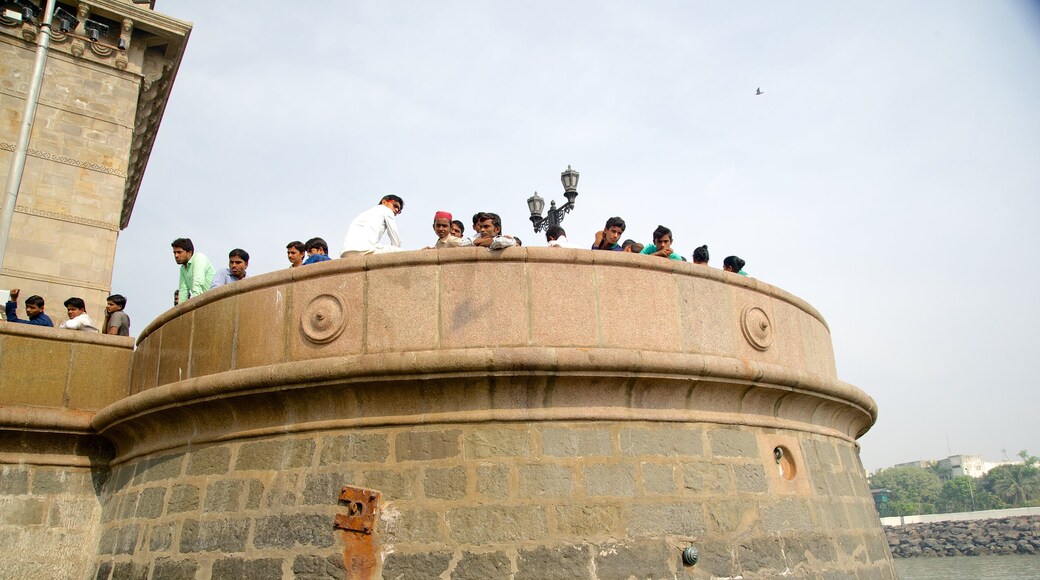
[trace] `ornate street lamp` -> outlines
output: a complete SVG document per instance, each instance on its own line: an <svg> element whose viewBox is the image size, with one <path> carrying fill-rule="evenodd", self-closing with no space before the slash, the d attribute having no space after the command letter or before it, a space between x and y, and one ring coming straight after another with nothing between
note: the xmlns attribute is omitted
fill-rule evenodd
<svg viewBox="0 0 1040 580"><path fill-rule="evenodd" d="M527 201L531 215L531 219L536 233L553 225L558 225L563 221L565 214L569 213L575 206L575 200L578 195L576 188L580 174L569 166L561 175L561 180L565 190L564 195L568 201L558 208L554 200L550 202L550 207L546 216L542 218L542 212L544 208L544 200L536 192Z"/></svg>

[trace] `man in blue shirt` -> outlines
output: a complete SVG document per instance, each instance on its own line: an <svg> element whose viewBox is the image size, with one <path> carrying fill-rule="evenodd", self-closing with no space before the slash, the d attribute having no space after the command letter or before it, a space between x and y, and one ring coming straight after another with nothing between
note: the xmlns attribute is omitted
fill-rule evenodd
<svg viewBox="0 0 1040 580"><path fill-rule="evenodd" d="M305 244L308 257L303 263L304 265L332 260L328 255L328 247L326 242L319 237L309 239Z"/></svg>
<svg viewBox="0 0 1040 580"><path fill-rule="evenodd" d="M10 301L6 302L5 311L7 322L54 327L53 323L49 317L44 313L44 307L45 303L43 298L37 295L30 296L25 302L25 308L28 319L19 319L16 312L17 306L17 299L20 293L20 289L10 289Z"/></svg>
<svg viewBox="0 0 1040 580"><path fill-rule="evenodd" d="M211 289L238 281L246 277L246 268L248 267L249 255L245 250L237 248L229 252L229 267L218 271L211 284Z"/></svg>

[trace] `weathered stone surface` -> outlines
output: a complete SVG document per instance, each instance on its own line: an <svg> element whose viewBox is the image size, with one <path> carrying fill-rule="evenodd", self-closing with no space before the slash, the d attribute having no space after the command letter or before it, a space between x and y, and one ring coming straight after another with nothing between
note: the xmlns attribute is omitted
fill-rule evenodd
<svg viewBox="0 0 1040 580"><path fill-rule="evenodd" d="M803 564L807 564L809 569L815 568L817 562L828 563L837 561L837 554L833 542L828 538L815 534L790 534L784 536L783 541L788 564L793 567Z"/></svg>
<svg viewBox="0 0 1040 580"><path fill-rule="evenodd" d="M136 517L150 519L156 518L162 515L166 491L165 487L154 487L143 490L140 495L137 505L136 512Z"/></svg>
<svg viewBox="0 0 1040 580"><path fill-rule="evenodd" d="M591 538L614 535L621 533L621 510L620 506L604 505L565 505L555 507L556 524L561 534L572 537L585 538Z"/></svg>
<svg viewBox="0 0 1040 580"><path fill-rule="evenodd" d="M762 523L765 528L771 530L783 530L808 531L812 529L812 525L808 506L804 500L794 499L782 499L777 501L765 501L759 503L759 512L762 518Z"/></svg>
<svg viewBox="0 0 1040 580"><path fill-rule="evenodd" d="M253 442L244 444L240 447L235 465L235 470L282 470L310 466L314 453L315 441L307 439L278 439L273 440Z"/></svg>
<svg viewBox="0 0 1040 580"><path fill-rule="evenodd" d="M198 563L193 560L175 560L167 558L159 558L152 564L152 580L195 580L198 567Z"/></svg>
<svg viewBox="0 0 1040 580"><path fill-rule="evenodd" d="M703 456L703 430L699 428L683 428L670 426L655 428L623 428L620 433L620 449L623 454L633 456L645 456L649 455L670 457L679 456Z"/></svg>
<svg viewBox="0 0 1040 580"><path fill-rule="evenodd" d="M418 472L415 468L401 471L377 470L363 472L362 476L365 487L371 488L380 491L386 501L405 499L411 499L414 494Z"/></svg>
<svg viewBox="0 0 1040 580"><path fill-rule="evenodd" d="M118 519L128 519L134 517L139 499L140 493L136 491L122 495L119 505Z"/></svg>
<svg viewBox="0 0 1040 580"><path fill-rule="evenodd" d="M734 479L738 490L745 492L762 493L768 491L768 484L766 480L765 472L761 464L744 464L733 466Z"/></svg>
<svg viewBox="0 0 1040 580"><path fill-rule="evenodd" d="M708 436L712 455L718 457L734 457L757 458L759 453L755 435L749 432L730 428L709 429Z"/></svg>
<svg viewBox="0 0 1040 580"><path fill-rule="evenodd" d="M445 514L450 537L457 542L467 544L481 544L489 542L504 542L544 538L548 533L547 518L544 509L539 506L475 506L451 509Z"/></svg>
<svg viewBox="0 0 1040 580"><path fill-rule="evenodd" d="M449 468L431 468L426 470L423 485L425 495L429 498L451 500L461 499L465 495L467 479L465 467L460 466Z"/></svg>
<svg viewBox="0 0 1040 580"><path fill-rule="evenodd" d="M385 526L382 532L388 544L413 542L418 543L431 543L440 539L439 518L438 513L428 510L403 510L384 517Z"/></svg>
<svg viewBox="0 0 1040 580"><path fill-rule="evenodd" d="M220 446L215 446L193 451L189 454L188 463L186 467L186 475L215 475L224 474L229 471L231 458L231 451L228 447Z"/></svg>
<svg viewBox="0 0 1040 580"><path fill-rule="evenodd" d="M174 533L176 524L172 522L151 526L149 536L149 551L154 552L165 552L170 550L172 546Z"/></svg>
<svg viewBox="0 0 1040 580"><path fill-rule="evenodd" d="M303 505L337 505L341 489L351 481L349 474L338 472L311 474L306 476L304 489L301 497Z"/></svg>
<svg viewBox="0 0 1040 580"><path fill-rule="evenodd" d="M498 457L526 457L531 455L530 433L525 430L503 429L478 429L467 434L464 441L465 459L480 459Z"/></svg>
<svg viewBox="0 0 1040 580"><path fill-rule="evenodd" d="M207 485L203 512L222 512L239 511L245 488L245 481L241 480L219 480Z"/></svg>
<svg viewBox="0 0 1040 580"><path fill-rule="evenodd" d="M628 464L599 464L586 466L583 474L585 493L590 496L632 497L636 495L636 466Z"/></svg>
<svg viewBox="0 0 1040 580"><path fill-rule="evenodd" d="M297 580L347 580L349 576L345 568L343 555L336 555L325 557L313 555L299 555L294 558L292 565L293 577Z"/></svg>
<svg viewBox="0 0 1040 580"><path fill-rule="evenodd" d="M22 495L29 493L29 470L21 466L5 465L0 467L0 494L7 495Z"/></svg>
<svg viewBox="0 0 1040 580"><path fill-rule="evenodd" d="M451 575L452 580L485 580L495 578L509 578L511 571L511 566L508 556L502 552L478 553L464 552Z"/></svg>
<svg viewBox="0 0 1040 580"><path fill-rule="evenodd" d="M645 492L651 495L663 495L672 494L677 490L677 486L675 476L675 466L667 464L647 463L641 463L642 478Z"/></svg>
<svg viewBox="0 0 1040 580"><path fill-rule="evenodd" d="M600 545L594 548L596 577L601 580L627 580L631 578L672 578L676 576L673 567L676 556L664 541L623 542Z"/></svg>
<svg viewBox="0 0 1040 580"><path fill-rule="evenodd" d="M259 480L254 479L248 481L248 487L245 508L247 510L257 510L260 506L264 489L263 483Z"/></svg>
<svg viewBox="0 0 1040 580"><path fill-rule="evenodd" d="M455 457L461 453L460 442L461 430L447 430L445 431L408 431L397 434L395 441L395 455L398 461L422 461Z"/></svg>
<svg viewBox="0 0 1040 580"><path fill-rule="evenodd" d="M180 553L188 553L214 551L229 553L240 552L244 551L250 523L249 519L223 519L211 521L185 520L182 524L179 547Z"/></svg>
<svg viewBox="0 0 1040 580"><path fill-rule="evenodd" d="M136 483L146 483L159 481L176 477L180 474L183 461L183 454L173 454L147 460L139 463L136 475L134 479Z"/></svg>
<svg viewBox="0 0 1040 580"><path fill-rule="evenodd" d="M389 445L387 435L379 433L350 433L352 434L327 437L323 439L320 461L320 465L338 465L344 463L367 462L384 463L389 456Z"/></svg>
<svg viewBox="0 0 1040 580"><path fill-rule="evenodd" d="M111 580L147 580L149 572L149 565L132 562L120 562L114 564L112 571Z"/></svg>
<svg viewBox="0 0 1040 580"><path fill-rule="evenodd" d="M120 528L116 540L114 554L118 555L123 554L135 554L141 528L137 523Z"/></svg>
<svg viewBox="0 0 1040 580"><path fill-rule="evenodd" d="M256 519L253 544L257 549L274 548L288 549L298 546L310 546L319 548L330 547L333 543L333 536L332 517L314 514L310 515L295 514L264 517Z"/></svg>
<svg viewBox="0 0 1040 580"><path fill-rule="evenodd" d="M212 576L214 580L223 578L228 579L273 580L280 580L282 576L282 560L273 558L249 560L237 558L223 558L214 562L212 566Z"/></svg>
<svg viewBox="0 0 1040 580"><path fill-rule="evenodd" d="M687 536L701 533L705 531L705 525L702 504L695 502L672 504L639 505L630 507L632 512L629 516L628 535L635 537L666 535L676 536L680 535Z"/></svg>
<svg viewBox="0 0 1040 580"><path fill-rule="evenodd" d="M509 491L509 468L504 466L494 465L482 465L477 467L476 472L476 490L478 494L491 498L498 499L502 499L508 497Z"/></svg>
<svg viewBox="0 0 1040 580"><path fill-rule="evenodd" d="M776 537L759 537L738 543L736 552L737 566L743 574L749 574L764 575L765 571L777 575L785 570L787 566L780 538Z"/></svg>
<svg viewBox="0 0 1040 580"><path fill-rule="evenodd" d="M32 475L32 493L38 495L48 494L93 493L93 487L89 473L63 470L37 468Z"/></svg>
<svg viewBox="0 0 1040 580"><path fill-rule="evenodd" d="M382 577L386 580L437 580L447 569L453 557L451 553L441 552L428 552L411 554L395 553L388 554L383 564Z"/></svg>
<svg viewBox="0 0 1040 580"><path fill-rule="evenodd" d="M558 498L572 494L573 476L571 469L564 466L549 464L534 464L518 466L519 482L519 492L521 497L530 498Z"/></svg>
<svg viewBox="0 0 1040 580"><path fill-rule="evenodd" d="M170 514L180 513L197 510L200 504L200 493L198 488L193 485L175 485L170 490L169 499L167 507L167 513Z"/></svg>
<svg viewBox="0 0 1040 580"><path fill-rule="evenodd" d="M519 550L517 558L517 574L513 577L517 580L566 580L592 577L592 562L591 549L587 546L566 546L544 547Z"/></svg>
<svg viewBox="0 0 1040 580"><path fill-rule="evenodd" d="M44 502L40 499L20 498L0 498L0 524L4 524L24 526L40 524L44 523L46 511Z"/></svg>
<svg viewBox="0 0 1040 580"><path fill-rule="evenodd" d="M299 475L288 473L278 473L273 482L264 502L265 507L274 507L295 506L298 502L297 488L301 479Z"/></svg>
<svg viewBox="0 0 1040 580"><path fill-rule="evenodd" d="M705 494L713 495L728 492L734 488L730 480L730 475L728 466L707 461L687 462L682 465L682 475L684 488L691 493L700 495Z"/></svg>
<svg viewBox="0 0 1040 580"><path fill-rule="evenodd" d="M756 504L750 500L712 500L705 502L712 530L728 534L749 527L758 519L757 508Z"/></svg>
<svg viewBox="0 0 1040 580"><path fill-rule="evenodd" d="M611 432L606 429L545 428L541 432L543 453L548 456L567 457L581 457L608 456L612 455Z"/></svg>

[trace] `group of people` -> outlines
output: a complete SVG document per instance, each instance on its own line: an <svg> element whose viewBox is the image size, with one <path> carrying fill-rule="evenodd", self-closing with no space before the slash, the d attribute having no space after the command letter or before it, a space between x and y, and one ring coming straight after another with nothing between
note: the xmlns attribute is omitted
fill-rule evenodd
<svg viewBox="0 0 1040 580"><path fill-rule="evenodd" d="M100 326L87 314L85 301L78 297L70 297L63 303L67 310L68 320L60 324L59 328L64 329L124 336L129 336L130 318L125 312L126 298L118 293L107 297L104 322ZM25 299L26 319L19 318L17 314L17 302L20 295L20 289L10 289L10 297L5 306L6 322L42 326L53 327L54 323L45 312L45 301L40 295L34 295Z"/></svg>
<svg viewBox="0 0 1040 580"><path fill-rule="evenodd" d="M384 195L376 206L363 212L352 221L347 231L339 258L403 251L396 218L404 210L404 200L396 195ZM204 255L196 253L190 238L179 238L172 243L175 260L181 267L179 286L174 298L175 304L222 285L245 279L249 258L247 251L237 248L229 252L229 268L217 270ZM473 246L496 250L523 244L519 237L502 233L502 221L497 213L479 212L472 217L473 235L466 237L464 224L445 211L437 211L434 216L432 227L437 239L426 250ZM620 241L627 226L621 217L610 217L602 230L596 232L591 249L625 252L687 261L672 249L672 231L664 226L657 226L652 235L653 243L644 245L629 239ZM318 236L305 242L291 241L286 247L290 268L331 260L327 242ZM567 239L565 230L559 225L551 225L545 231L549 247L578 248ZM729 256L723 262L723 270L746 276L743 268L746 262L737 256ZM707 244L693 251L692 260L694 264L707 266L710 260Z"/></svg>

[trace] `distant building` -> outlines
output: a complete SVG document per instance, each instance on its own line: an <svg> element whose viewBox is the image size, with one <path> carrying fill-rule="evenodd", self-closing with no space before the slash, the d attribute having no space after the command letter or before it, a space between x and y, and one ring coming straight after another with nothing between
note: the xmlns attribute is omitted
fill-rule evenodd
<svg viewBox="0 0 1040 580"><path fill-rule="evenodd" d="M966 476L976 478L981 477L994 468L1003 465L1012 465L1023 464L1023 460L1008 460L991 462L983 460L982 456L972 455L953 455L944 459L933 461L921 460L897 464L893 466L897 468L906 467L916 467L926 469L934 464L941 468L948 469L952 477Z"/></svg>

